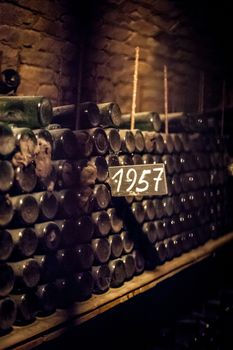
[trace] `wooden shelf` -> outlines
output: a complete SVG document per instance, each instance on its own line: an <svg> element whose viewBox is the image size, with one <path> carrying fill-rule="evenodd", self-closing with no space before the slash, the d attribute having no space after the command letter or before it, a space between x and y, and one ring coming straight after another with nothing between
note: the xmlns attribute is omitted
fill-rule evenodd
<svg viewBox="0 0 233 350"><path fill-rule="evenodd" d="M233 240L233 231L215 240L210 240L202 246L195 249L156 268L152 271L146 271L141 275L134 277L130 282L125 282L122 287L115 289L110 289L107 293L100 295L93 295L88 301L76 303L68 310L58 310L50 316L41 318L37 317L35 321L31 324L24 327L14 326L12 331L8 334L0 337L0 350L5 349L12 349L23 350L32 348L57 337L64 333L68 327L78 325L106 311L123 302L152 288L162 281L167 279L179 272L200 261L206 258L222 246Z"/></svg>

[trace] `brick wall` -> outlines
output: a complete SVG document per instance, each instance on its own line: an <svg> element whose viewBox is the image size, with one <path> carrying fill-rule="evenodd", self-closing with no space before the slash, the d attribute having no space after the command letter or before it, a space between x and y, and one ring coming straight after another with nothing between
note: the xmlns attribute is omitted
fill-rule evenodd
<svg viewBox="0 0 233 350"><path fill-rule="evenodd" d="M208 40L204 41L201 35L197 35L194 27L182 9L175 5L176 1L166 0L109 0L89 1L84 12L81 8L76 13L70 5L73 1L57 0L0 0L0 49L3 53L2 69L11 67L18 69L22 77L22 83L17 93L28 95L44 95L50 97L54 105L65 103L73 103L77 100L78 70L79 53L82 49L82 86L81 90L82 100L91 100L101 102L109 100L114 100L119 103L124 112L130 112L131 102L135 47L140 46L140 52L137 110L152 110L163 111L163 66L167 63L168 69L169 99L169 111L188 110L197 110L198 102L198 92L200 72L205 70L205 107L214 107L220 104L221 88L222 79L219 66L215 61L215 55L208 44Z"/></svg>
<svg viewBox="0 0 233 350"><path fill-rule="evenodd" d="M70 103L76 101L78 39L76 18L72 14L65 1L35 0L19 0L11 1L0 1L0 49L3 53L2 66L2 70L6 68L13 68L18 70L22 78L21 84L18 90L18 94L31 95L44 95L50 97L54 105L58 103Z"/></svg>

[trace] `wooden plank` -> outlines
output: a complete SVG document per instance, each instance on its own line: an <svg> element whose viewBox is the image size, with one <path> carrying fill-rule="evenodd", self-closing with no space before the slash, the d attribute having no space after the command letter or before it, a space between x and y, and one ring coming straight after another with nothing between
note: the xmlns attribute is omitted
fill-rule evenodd
<svg viewBox="0 0 233 350"><path fill-rule="evenodd" d="M87 321L96 316L156 286L156 285L209 256L219 248L224 245L233 240L233 232L214 240L210 240L205 244L166 263L157 267L152 271L147 271L139 276L135 276L131 281L125 283L122 287L114 289L112 288L106 293L102 295L94 295L88 300L84 302L76 303L67 310L58 310L50 316L37 318L34 323L23 327L15 326L12 332L4 336L0 337L0 350L7 349L28 350L43 343L58 337L66 331L67 327L75 326Z"/></svg>

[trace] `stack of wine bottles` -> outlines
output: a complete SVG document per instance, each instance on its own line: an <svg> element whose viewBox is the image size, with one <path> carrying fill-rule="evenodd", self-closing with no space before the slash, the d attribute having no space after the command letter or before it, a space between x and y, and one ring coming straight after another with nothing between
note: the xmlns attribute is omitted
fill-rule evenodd
<svg viewBox="0 0 233 350"><path fill-rule="evenodd" d="M165 262L221 234L226 226L225 218L226 190L225 192L227 156L222 141L212 134L192 133L175 133L168 135L150 130L145 131L124 129L121 123L121 112L117 103L82 103L80 107L80 121L78 130L73 130L60 124L50 124L46 127L39 129L9 127L5 124L0 124L0 141L4 139L9 142L0 142L0 322L0 329L7 330L14 324L23 325L34 320L37 315L41 316L50 314L58 308L65 308L74 302L86 300L94 293L101 294L112 288L120 287L134 276ZM112 198L108 178L108 167L114 165L153 164L151 163L165 163L168 187L168 195L161 197L139 197ZM31 159L32 155L36 154L38 145L43 151L43 156ZM53 158L50 163L50 152Z"/></svg>

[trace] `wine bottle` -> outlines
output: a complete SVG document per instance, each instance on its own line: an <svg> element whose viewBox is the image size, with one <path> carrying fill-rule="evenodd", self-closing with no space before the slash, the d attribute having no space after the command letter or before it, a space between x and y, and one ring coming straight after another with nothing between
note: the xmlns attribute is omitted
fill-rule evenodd
<svg viewBox="0 0 233 350"><path fill-rule="evenodd" d="M122 256L122 260L124 264L126 277L126 280L130 280L134 276L136 268L135 260L133 256L131 254L127 254L127 255Z"/></svg>
<svg viewBox="0 0 233 350"><path fill-rule="evenodd" d="M119 214L116 210L115 208L109 208L107 211L108 214L110 219L111 226L111 230L116 233L120 232L123 227L123 221Z"/></svg>
<svg viewBox="0 0 233 350"><path fill-rule="evenodd" d="M32 288L36 286L39 282L40 278L40 267L38 263L35 259L31 258L30 258L15 262L8 262L9 266L10 265L14 272L15 276L15 287L18 288Z"/></svg>
<svg viewBox="0 0 233 350"><path fill-rule="evenodd" d="M76 147L77 157L79 158L88 157L93 153L94 145L93 139L92 137L87 131L83 130L74 130L73 132L76 138Z"/></svg>
<svg viewBox="0 0 233 350"><path fill-rule="evenodd" d="M156 139L156 133L154 132L150 132L145 131L141 132L143 133L145 145L145 152L148 153L153 153L154 149L155 137Z"/></svg>
<svg viewBox="0 0 233 350"><path fill-rule="evenodd" d="M112 126L119 127L121 122L121 115L122 115L120 107L117 103L113 102L105 102L107 103L102 103L97 105L100 111L101 119L101 126L106 127L104 128Z"/></svg>
<svg viewBox="0 0 233 350"><path fill-rule="evenodd" d="M98 128L94 128L92 129L87 129L87 131L91 137L93 141L93 155L104 155L108 152L109 148L109 145L106 133L104 129Z"/></svg>
<svg viewBox="0 0 233 350"><path fill-rule="evenodd" d="M90 244L78 244L74 249L75 267L75 271L79 271L77 272L89 270L93 264L94 260L94 255L92 247Z"/></svg>
<svg viewBox="0 0 233 350"><path fill-rule="evenodd" d="M59 268L59 266L57 258L55 254L48 254L46 255L34 255L34 258L38 263L40 267L41 274L40 283L45 283L50 282L54 280L58 274Z"/></svg>
<svg viewBox="0 0 233 350"><path fill-rule="evenodd" d="M117 156L114 154L108 154L110 155L106 155L105 158L108 165L108 167L113 166L119 166L119 161L118 156Z"/></svg>
<svg viewBox="0 0 233 350"><path fill-rule="evenodd" d="M176 173L180 173L182 169L182 165L180 159L180 155L178 154L174 154L173 156L173 160L174 172Z"/></svg>
<svg viewBox="0 0 233 350"><path fill-rule="evenodd" d="M97 239L93 239L92 242L91 242L95 258L95 264L101 264L105 263L109 260L111 253L111 248L109 243L107 239L105 238L95 238Z"/></svg>
<svg viewBox="0 0 233 350"><path fill-rule="evenodd" d="M121 155L117 158L119 159L119 164L122 165L131 165L135 164L133 162L132 156L128 154L123 154L125 155Z"/></svg>
<svg viewBox="0 0 233 350"><path fill-rule="evenodd" d="M171 238L173 242L174 248L174 252L175 252L174 254L176 257L181 255L183 251L181 236L178 234L172 237Z"/></svg>
<svg viewBox="0 0 233 350"><path fill-rule="evenodd" d="M157 239L157 234L155 225L153 221L147 221L149 222L145 222L142 227L142 231L146 236L148 241L153 244Z"/></svg>
<svg viewBox="0 0 233 350"><path fill-rule="evenodd" d="M51 122L52 118L52 106L50 101L48 98L40 96L0 96L0 112L1 116L0 121L19 126L24 126L32 128L45 127Z"/></svg>
<svg viewBox="0 0 233 350"><path fill-rule="evenodd" d="M183 152L183 144L179 135L177 134L172 134L171 136L173 141L174 149L175 152L180 153L182 150Z"/></svg>
<svg viewBox="0 0 233 350"><path fill-rule="evenodd" d="M157 154L163 154L166 148L165 145L163 137L159 134L156 134L154 141L154 153Z"/></svg>
<svg viewBox="0 0 233 350"><path fill-rule="evenodd" d="M92 274L94 281L94 285L93 292L97 294L103 293L107 291L109 289L111 280L111 273L109 268L107 264L102 264L104 265L97 266L93 266L92 269Z"/></svg>
<svg viewBox="0 0 233 350"><path fill-rule="evenodd" d="M16 152L12 158L12 162L15 167L18 166L27 166L32 162L36 159L35 158L37 150L37 140L35 135L33 131L29 128L23 127L25 128L12 127L12 130L15 137L15 141L17 148L16 147Z"/></svg>
<svg viewBox="0 0 233 350"><path fill-rule="evenodd" d="M14 254L17 256L26 258L32 256L35 252L37 248L38 244L38 239L35 232L32 228L26 227L28 228L22 228L10 230L8 230L14 245Z"/></svg>
<svg viewBox="0 0 233 350"><path fill-rule="evenodd" d="M15 172L15 180L14 184L16 192L27 193L32 192L35 188L37 184L37 178L35 166L32 162L26 166L20 166L16 167Z"/></svg>
<svg viewBox="0 0 233 350"><path fill-rule="evenodd" d="M100 237L108 235L111 229L111 225L110 218L108 212L104 211L101 211L92 213L92 220L95 226L95 237Z"/></svg>
<svg viewBox="0 0 233 350"><path fill-rule="evenodd" d="M40 219L43 220L52 220L57 215L59 207L59 203L55 193L47 191L45 192L34 193L33 196L36 199L39 206L40 212Z"/></svg>
<svg viewBox="0 0 233 350"><path fill-rule="evenodd" d="M7 125L0 122L0 157L6 157L10 155L13 152L15 148L15 138L13 134L12 129Z"/></svg>
<svg viewBox="0 0 233 350"><path fill-rule="evenodd" d="M42 284L38 286L35 292L35 294L38 300L39 309L38 316L42 316L46 315L46 316L54 312L55 312L57 304L57 289L55 283L45 283L47 284Z"/></svg>
<svg viewBox="0 0 233 350"><path fill-rule="evenodd" d="M16 319L16 305L14 301L11 297L7 297L5 298L0 300L0 331L3 330L1 331L9 330L13 325Z"/></svg>
<svg viewBox="0 0 233 350"><path fill-rule="evenodd" d="M160 219L164 216L166 215L165 212L162 200L160 199L154 199L153 202L155 209L155 217L156 219Z"/></svg>
<svg viewBox="0 0 233 350"><path fill-rule="evenodd" d="M153 154L143 154L142 157L143 164L152 164L154 163L154 159L152 155Z"/></svg>
<svg viewBox="0 0 233 350"><path fill-rule="evenodd" d="M173 202L173 198L171 197L165 197L162 199L163 209L166 217L167 216L171 216L174 212L173 206L174 208Z"/></svg>
<svg viewBox="0 0 233 350"><path fill-rule="evenodd" d="M93 191L93 204L94 210L99 210L106 209L109 205L111 200L111 196L109 191L106 185L102 184L96 184Z"/></svg>
<svg viewBox="0 0 233 350"><path fill-rule="evenodd" d="M135 113L135 127L138 129L146 131L160 131L161 127L161 121L158 113L151 111L147 111L149 112L139 112ZM119 125L123 128L129 128L130 126L130 121L131 117L130 114L123 114L122 116L121 125Z"/></svg>
<svg viewBox="0 0 233 350"><path fill-rule="evenodd" d="M35 224L35 229L37 236L39 240L39 244L40 250L45 252L50 251L56 251L58 248L60 244L61 240L61 232L58 225L54 222L50 221L50 222L41 223L39 224Z"/></svg>
<svg viewBox="0 0 233 350"><path fill-rule="evenodd" d="M162 161L165 165L166 173L170 175L172 175L173 174L175 169L174 170L174 165L173 156L169 155L163 155L162 157Z"/></svg>
<svg viewBox="0 0 233 350"><path fill-rule="evenodd" d="M191 144L189 136L187 133L183 133L181 134L177 134L180 136L183 146L185 152L189 152L191 149Z"/></svg>
<svg viewBox="0 0 233 350"><path fill-rule="evenodd" d="M76 254L74 250L75 249L69 248L65 249L59 249L56 253L56 257L58 261L59 271L58 269L58 274L61 276L68 275L72 274L75 270L76 266L75 267L76 261Z"/></svg>
<svg viewBox="0 0 233 350"><path fill-rule="evenodd" d="M135 202L131 204L131 209L133 214L135 218L138 223L142 223L145 219L145 210L142 203L140 202Z"/></svg>
<svg viewBox="0 0 233 350"><path fill-rule="evenodd" d="M123 284L126 279L125 265L121 259L117 259L110 261L108 264L111 274L111 281L110 286L115 288L119 287Z"/></svg>
<svg viewBox="0 0 233 350"><path fill-rule="evenodd" d="M20 84L20 77L19 73L15 70L11 68L9 68L4 70L3 70L0 75L0 94L5 94L16 93L16 91L18 87Z"/></svg>
<svg viewBox="0 0 233 350"><path fill-rule="evenodd" d="M9 191L13 184L14 180L14 170L11 163L9 161L5 160L0 160L0 192L5 192Z"/></svg>
<svg viewBox="0 0 233 350"><path fill-rule="evenodd" d="M99 108L97 104L92 102L83 102L85 103L80 103L79 106L78 105L80 115L79 116L79 129L85 129L99 126L102 120L102 116L101 116Z"/></svg>
<svg viewBox="0 0 233 350"><path fill-rule="evenodd" d="M16 325L24 325L29 323L35 320L36 313L38 310L38 300L35 294L32 292L27 291L26 293L17 294L13 294L10 296L15 303L17 312L16 313Z"/></svg>
<svg viewBox="0 0 233 350"><path fill-rule="evenodd" d="M159 135L163 138L163 142L165 147L164 152L170 154L172 154L174 151L174 145L172 137L169 133L168 135L166 134L161 134Z"/></svg>
<svg viewBox="0 0 233 350"><path fill-rule="evenodd" d="M134 248L134 242L129 232L127 231L122 231L120 235L121 235L123 246L123 251L126 255L127 254L131 253Z"/></svg>
<svg viewBox="0 0 233 350"><path fill-rule="evenodd" d="M105 130L109 144L109 151L115 153L119 153L119 152L121 148L121 140L119 132L119 130L111 128L109 129L105 129Z"/></svg>
<svg viewBox="0 0 233 350"><path fill-rule="evenodd" d="M156 234L159 241L164 239L166 236L166 226L162 220L158 220L154 221L155 228L156 230Z"/></svg>
<svg viewBox="0 0 233 350"><path fill-rule="evenodd" d="M0 194L0 227L2 227L8 225L11 221L14 215L14 211L12 203L8 196L4 196Z"/></svg>
<svg viewBox="0 0 233 350"><path fill-rule="evenodd" d="M138 275L140 274L144 271L145 267L145 260L143 256L139 250L134 250L132 253L133 256L135 260L135 274Z"/></svg>
<svg viewBox="0 0 233 350"><path fill-rule="evenodd" d="M9 231L5 229L6 230L0 230L0 261L3 261L8 259L11 255L14 248L14 244L13 240Z"/></svg>
<svg viewBox="0 0 233 350"><path fill-rule="evenodd" d="M12 268L9 264L5 263L0 263L0 282L1 280L0 289L0 297L4 297L8 295L12 290L14 286L15 281L15 277L14 272Z"/></svg>
<svg viewBox="0 0 233 350"><path fill-rule="evenodd" d="M73 289L74 293L74 300L77 301L83 301L89 299L92 295L94 285L94 281L92 275L90 271L82 271L84 272L75 273L72 278L74 282L73 285L74 285Z"/></svg>
<svg viewBox="0 0 233 350"><path fill-rule="evenodd" d="M118 234L113 234L115 235L110 235L108 238L109 243L111 248L111 257L114 259L119 258L121 255L123 251L123 244L121 236Z"/></svg>
<svg viewBox="0 0 233 350"><path fill-rule="evenodd" d="M142 203L145 213L145 219L150 221L154 219L156 214L155 208L152 200L143 200Z"/></svg>
<svg viewBox="0 0 233 350"><path fill-rule="evenodd" d="M155 248L157 257L156 261L157 259L156 263L160 265L164 263L165 262L167 258L167 254L164 242L162 241L160 241L155 243Z"/></svg>
<svg viewBox="0 0 233 350"><path fill-rule="evenodd" d="M97 173L97 179L100 183L105 182L108 176L108 166L106 161L104 157L102 156L95 156L97 157L92 157L90 160L92 164L96 167Z"/></svg>
<svg viewBox="0 0 233 350"><path fill-rule="evenodd" d="M74 284L72 280L72 278L57 278L53 283L55 286L57 294L56 300L57 302L57 307L60 308L68 308L74 301L74 293L73 288Z"/></svg>
<svg viewBox="0 0 233 350"><path fill-rule="evenodd" d="M174 258L175 254L174 243L171 238L167 238L163 241L165 246L166 252L166 256L167 260L172 260Z"/></svg>
<svg viewBox="0 0 233 350"><path fill-rule="evenodd" d="M133 134L130 130L122 130L122 128L119 132L121 139L122 143L121 146L121 150L124 152L133 153L135 150L135 138Z"/></svg>
<svg viewBox="0 0 233 350"><path fill-rule="evenodd" d="M68 218L73 217L76 215L78 206L78 199L77 194L75 190L67 189L69 190L62 190L56 193L59 203L59 215L62 217L66 217Z"/></svg>
<svg viewBox="0 0 233 350"><path fill-rule="evenodd" d="M10 198L12 204L15 211L15 219L22 224L30 225L36 222L39 216L40 211L38 203L36 199L31 195L25 194L26 195L15 196Z"/></svg>
<svg viewBox="0 0 233 350"><path fill-rule="evenodd" d="M135 152L142 153L144 150L145 146L145 142L143 134L140 130L136 129L134 129L133 131L132 129L133 136L134 134L135 144Z"/></svg>
<svg viewBox="0 0 233 350"><path fill-rule="evenodd" d="M132 156L133 164L136 165L143 164L143 160L141 155L139 154L135 154Z"/></svg>
<svg viewBox="0 0 233 350"><path fill-rule="evenodd" d="M66 128L61 128L63 129L59 129L51 130L49 131L51 135L53 138L53 159L71 159L75 157L77 151L77 147L76 138L72 131L70 129Z"/></svg>
<svg viewBox="0 0 233 350"><path fill-rule="evenodd" d="M73 162L69 160L56 160L58 161L53 161L52 164L55 170L56 174L56 184L57 188L61 189L64 188L69 188L73 187L77 184L78 176L76 169Z"/></svg>

